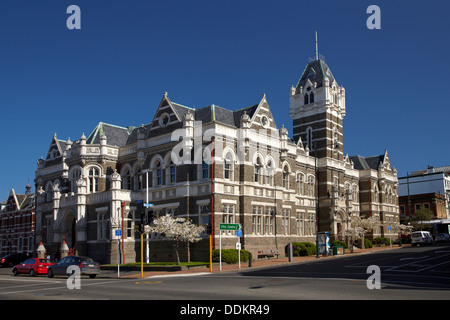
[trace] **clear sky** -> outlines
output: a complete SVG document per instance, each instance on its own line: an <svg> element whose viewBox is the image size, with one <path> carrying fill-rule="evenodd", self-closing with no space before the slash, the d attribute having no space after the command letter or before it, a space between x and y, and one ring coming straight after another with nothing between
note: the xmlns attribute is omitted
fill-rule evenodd
<svg viewBox="0 0 450 320"><path fill-rule="evenodd" d="M45 158L54 132L59 139L77 141L84 131L87 137L100 121L126 127L151 122L165 90L172 101L198 108L213 104L233 110L258 103L265 92L278 127L284 124L292 138L292 121L289 116L289 88L296 84L311 56L315 54L315 29L319 36L319 48L338 83L346 88L346 116L344 120L344 152L350 155L371 156L381 154L387 149L392 163L397 169L399 176L431 166L450 166L450 154L447 138L449 117L450 67L450 1L420 0L375 1L357 0L288 1L282 0L181 0L177 1L123 0L118 1L88 0L1 0L0 5L0 99L1 112L0 139L0 201L5 200L11 188L23 194L27 183L33 185L37 159ZM366 25L368 5L377 4L381 10L381 30L369 30ZM75 4L81 8L81 30L69 30L66 25L68 6Z"/></svg>

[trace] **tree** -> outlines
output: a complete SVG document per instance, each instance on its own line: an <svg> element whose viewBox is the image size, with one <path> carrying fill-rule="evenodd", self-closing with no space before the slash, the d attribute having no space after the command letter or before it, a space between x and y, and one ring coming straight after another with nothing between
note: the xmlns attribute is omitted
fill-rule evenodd
<svg viewBox="0 0 450 320"><path fill-rule="evenodd" d="M414 229L418 229L422 230L422 229L427 227L427 224L426 224L422 222L433 220L434 216L431 210L427 208L422 208L420 209L415 211L415 215L413 216L411 220L411 224L413 225Z"/></svg>
<svg viewBox="0 0 450 320"><path fill-rule="evenodd" d="M153 225L145 227L145 232L150 233L157 233L161 234L166 238L174 241L174 250L177 264L180 265L179 250L179 242L190 242L192 243L201 240L200 235L206 229L202 226L197 226L184 218L175 218L168 214L167 215L159 217L153 220Z"/></svg>
<svg viewBox="0 0 450 320"><path fill-rule="evenodd" d="M362 239L361 243L361 248L363 249L365 248L364 241L364 237L365 233L369 232L376 228L380 226L380 222L374 217L364 218L366 219L361 219L361 217L357 216L356 216L352 218L351 227L355 229L359 234Z"/></svg>

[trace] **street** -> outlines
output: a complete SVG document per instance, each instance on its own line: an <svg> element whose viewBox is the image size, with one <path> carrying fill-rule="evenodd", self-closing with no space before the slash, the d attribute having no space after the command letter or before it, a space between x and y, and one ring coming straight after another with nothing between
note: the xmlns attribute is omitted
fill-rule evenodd
<svg viewBox="0 0 450 320"><path fill-rule="evenodd" d="M307 262L286 264L278 267L267 267L236 272L208 273L160 276L155 276L139 279L117 279L111 271L102 273L96 280L81 276L80 289L68 289L66 277L57 277L50 279L45 276L30 277L26 275L14 277L9 267L0 270L0 300L117 300L219 300L230 301L247 300L258 301L263 305L264 301L277 300L410 300L433 300L450 299L450 244L436 244L431 246L417 247L410 247L367 254L347 255L317 259ZM379 267L380 289L370 289L367 282L372 273L367 273L369 265Z"/></svg>

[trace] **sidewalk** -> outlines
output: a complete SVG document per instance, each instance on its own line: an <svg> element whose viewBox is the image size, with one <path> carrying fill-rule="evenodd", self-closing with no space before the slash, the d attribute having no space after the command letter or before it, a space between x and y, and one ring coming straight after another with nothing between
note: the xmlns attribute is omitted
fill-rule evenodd
<svg viewBox="0 0 450 320"><path fill-rule="evenodd" d="M363 249L355 248L352 254L349 249L346 250L344 255L330 256L326 257L321 255L318 260L316 256L294 257L292 262L289 262L289 257L252 260L252 267L249 267L248 261L242 262L239 270L239 264L232 264L222 263L222 271L220 271L219 263L213 263L212 273L228 272L235 271L246 271L258 268L285 265L290 263L294 263L312 261L317 261L321 259L332 259L351 256L357 254L368 254L381 251L393 250L410 247L410 244L404 244L401 248L397 245L382 247L375 247L368 249ZM198 267L193 267L187 270L179 271L143 271L143 277L141 277L141 272L134 271L122 273L120 276L121 279L128 279L132 278L139 279L143 279L155 276L175 276L204 273L210 273L210 266L200 266ZM117 277L117 273L109 272L104 276L109 275L112 277Z"/></svg>

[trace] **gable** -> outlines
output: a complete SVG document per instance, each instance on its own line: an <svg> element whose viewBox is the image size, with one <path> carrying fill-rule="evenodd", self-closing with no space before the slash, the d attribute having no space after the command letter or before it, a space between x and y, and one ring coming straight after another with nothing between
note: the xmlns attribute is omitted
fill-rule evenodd
<svg viewBox="0 0 450 320"><path fill-rule="evenodd" d="M252 115L248 115L251 117L251 128L256 130L261 129L272 129L277 130L277 129L272 113L266 99L265 93L260 102L257 106Z"/></svg>
<svg viewBox="0 0 450 320"><path fill-rule="evenodd" d="M169 133L178 128L182 128L182 120L184 116L188 110L194 110L194 109L175 103L171 102L166 93L165 93L157 109L153 119L149 126L149 131L147 137L147 139L149 134L156 135Z"/></svg>

